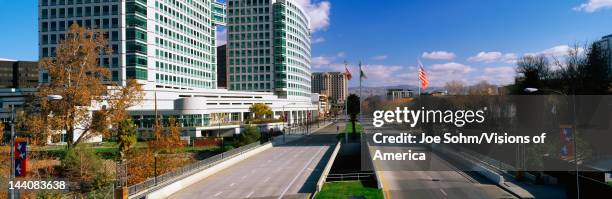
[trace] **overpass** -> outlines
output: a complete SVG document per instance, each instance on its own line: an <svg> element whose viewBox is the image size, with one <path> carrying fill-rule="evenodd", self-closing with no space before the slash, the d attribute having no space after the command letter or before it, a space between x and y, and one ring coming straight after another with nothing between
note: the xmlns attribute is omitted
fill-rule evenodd
<svg viewBox="0 0 612 199"><path fill-rule="evenodd" d="M332 152L333 147L336 143L336 129L335 124L321 128L312 134L282 145L275 146L240 162L191 185L173 194L168 198L291 198L308 198L315 190L317 181L321 174Z"/></svg>

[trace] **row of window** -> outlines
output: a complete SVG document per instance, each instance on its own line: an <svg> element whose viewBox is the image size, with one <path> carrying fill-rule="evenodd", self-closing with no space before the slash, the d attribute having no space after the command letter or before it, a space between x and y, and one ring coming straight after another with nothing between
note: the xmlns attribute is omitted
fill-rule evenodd
<svg viewBox="0 0 612 199"><path fill-rule="evenodd" d="M58 8L45 8L41 10L41 19L45 19L66 18L79 17L102 16L119 15L118 5L106 5L104 6L90 6L80 7Z"/></svg>
<svg viewBox="0 0 612 199"><path fill-rule="evenodd" d="M239 73L249 73L247 74L256 73L267 73L271 72L271 67L269 66L254 66L242 67L238 67L230 66L229 68L229 72L230 74Z"/></svg>
<svg viewBox="0 0 612 199"><path fill-rule="evenodd" d="M230 66L243 65L266 65L271 64L271 60L270 57L260 57L258 58L251 58L233 59L229 58L229 64Z"/></svg>
<svg viewBox="0 0 612 199"><path fill-rule="evenodd" d="M270 73L265 75L261 74L259 75L230 75L230 81L232 82L251 81L270 81L271 79Z"/></svg>
<svg viewBox="0 0 612 199"><path fill-rule="evenodd" d="M271 89L271 85L269 82L265 83L262 82L258 83L240 83L242 84L236 83L230 83L230 90L250 90L267 89Z"/></svg>
<svg viewBox="0 0 612 199"><path fill-rule="evenodd" d="M181 66L176 65L163 62L156 62L156 68L159 72L160 71L177 74L180 75L194 77L194 78L209 79L213 76L211 72L203 71L194 69L189 67Z"/></svg>
<svg viewBox="0 0 612 199"><path fill-rule="evenodd" d="M176 85L181 86L185 86L203 88L214 88L215 84L209 81L204 81L197 79L188 78L177 76L159 73L156 73L156 82L158 83Z"/></svg>
<svg viewBox="0 0 612 199"><path fill-rule="evenodd" d="M263 6L268 5L270 4L270 0L229 0L228 3L228 7L242 7L259 6Z"/></svg>
<svg viewBox="0 0 612 199"><path fill-rule="evenodd" d="M230 58L243 57L255 57L262 56L266 57L271 55L270 49L259 49L257 50L230 50L229 52L229 56Z"/></svg>
<svg viewBox="0 0 612 199"><path fill-rule="evenodd" d="M58 31L66 31L73 23L77 23L79 25L87 28L106 29L115 28L119 28L119 18L104 18L102 19L89 19L81 20L59 21L46 21L41 23L41 29L40 27L41 32Z"/></svg>
<svg viewBox="0 0 612 199"><path fill-rule="evenodd" d="M47 6L66 5L72 5L96 3L97 3L118 2L120 0L39 0L42 6ZM140 1L147 1L145 0L137 0Z"/></svg>

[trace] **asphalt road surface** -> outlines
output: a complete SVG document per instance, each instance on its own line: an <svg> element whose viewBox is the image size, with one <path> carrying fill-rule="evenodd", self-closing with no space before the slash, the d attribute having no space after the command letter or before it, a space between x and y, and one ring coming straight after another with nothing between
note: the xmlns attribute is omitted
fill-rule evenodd
<svg viewBox="0 0 612 199"><path fill-rule="evenodd" d="M432 153L427 147L416 145L409 146L403 145L395 146L371 146L370 150L378 149L384 153L407 152L410 150L414 153L423 152L427 154L427 161L375 161L376 168L379 173L385 197L389 199L433 199L437 198L442 199L482 199L517 198L496 185L493 184L483 177L471 171L461 171L460 166L448 161L436 153ZM376 129L384 133L398 133L403 131L391 128L385 129Z"/></svg>
<svg viewBox="0 0 612 199"><path fill-rule="evenodd" d="M333 124L310 135L283 145L279 145L255 155L188 187L169 197L172 198L293 198L306 198L314 192L316 183L332 152L332 147L337 141L335 137L336 128Z"/></svg>

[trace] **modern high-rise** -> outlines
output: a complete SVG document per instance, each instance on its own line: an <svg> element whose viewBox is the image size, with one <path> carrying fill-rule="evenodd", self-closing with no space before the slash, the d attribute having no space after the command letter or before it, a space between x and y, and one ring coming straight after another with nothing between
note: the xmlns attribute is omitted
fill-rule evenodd
<svg viewBox="0 0 612 199"><path fill-rule="evenodd" d="M83 27L99 29L107 33L109 44L113 50L113 55L100 57L100 64L109 67L112 76L111 80L123 85L127 79L134 78L147 86L152 86L185 90L192 90L196 88L217 88L216 43L216 25L225 25L225 5L211 0L191 0L187 1L173 0L39 0L39 24L40 54L41 58L54 56L56 46L72 24L76 23ZM40 80L45 83L49 78L45 72L41 71Z"/></svg>
<svg viewBox="0 0 612 199"><path fill-rule="evenodd" d="M227 88L227 45L222 45L217 47L217 75L217 84L218 88Z"/></svg>
<svg viewBox="0 0 612 199"><path fill-rule="evenodd" d="M150 134L154 120L158 118L166 123L171 116L181 123L184 134L197 137L228 132L230 136L241 129L241 125L252 117L249 108L256 103L264 103L272 109L274 118L286 117L289 125L305 124L311 115L316 115L317 107L310 97L310 56L308 19L294 3L268 0L228 1L229 5L235 5L234 9L241 13L268 12L267 16L256 14L251 17L233 16L235 20L246 21L230 28L230 37L252 39L247 41L230 39L230 43L240 46L251 46L247 48L234 50L250 56L248 63L264 63L266 59L268 64L246 65L247 59L242 60L246 64L237 66L243 79L249 79L259 83L268 83L269 92L254 92L263 90L252 89L254 82L239 88L252 88L230 90L219 88L217 71L223 72L218 66L216 38L216 26L226 24L226 5L212 0L41 0L39 4L39 20L40 58L54 56L56 46L71 25L75 23L88 28L95 28L106 32L114 54L100 57L100 65L110 68L113 81L123 85L128 78L135 78L143 85L144 97L142 102L128 109L141 134ZM272 28L272 9L277 10L278 28ZM40 81L45 82L50 79L45 72L40 71ZM286 99L286 95L307 97ZM257 84L256 88L266 88L265 84ZM261 50L270 56L259 56ZM257 6L246 9L255 1ZM262 22L255 25L245 22ZM101 107L91 107L93 112ZM279 37L271 37L275 32ZM276 57L280 62L272 62ZM6 95L18 95L12 92ZM265 3L270 6L259 6ZM259 48L265 45L269 48Z"/></svg>
<svg viewBox="0 0 612 199"><path fill-rule="evenodd" d="M311 88L311 58L309 18L303 9L293 0L227 0L227 10L228 82L229 90L269 92L273 92L281 98L299 98L303 97L310 98Z"/></svg>
<svg viewBox="0 0 612 199"><path fill-rule="evenodd" d="M312 92L317 93L328 96L330 98L337 101L338 103L342 104L348 95L348 82L346 78L346 74L339 72L319 72L315 73L312 73Z"/></svg>

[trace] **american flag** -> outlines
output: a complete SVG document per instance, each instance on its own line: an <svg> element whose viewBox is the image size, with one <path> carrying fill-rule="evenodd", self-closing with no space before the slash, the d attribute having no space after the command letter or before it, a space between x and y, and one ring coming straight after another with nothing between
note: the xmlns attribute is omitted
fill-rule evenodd
<svg viewBox="0 0 612 199"><path fill-rule="evenodd" d="M422 90L426 90L429 84L429 82L426 71L425 70L422 63L419 60L419 70L418 72L419 78L421 85Z"/></svg>
<svg viewBox="0 0 612 199"><path fill-rule="evenodd" d="M347 80L351 80L352 79L352 75L349 70L348 67L348 63L345 62L345 72L346 78Z"/></svg>

